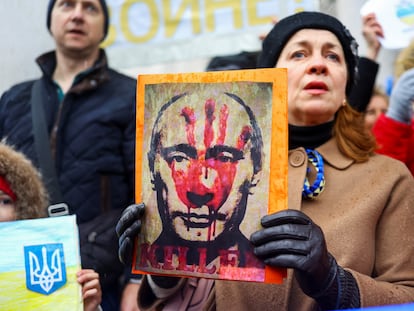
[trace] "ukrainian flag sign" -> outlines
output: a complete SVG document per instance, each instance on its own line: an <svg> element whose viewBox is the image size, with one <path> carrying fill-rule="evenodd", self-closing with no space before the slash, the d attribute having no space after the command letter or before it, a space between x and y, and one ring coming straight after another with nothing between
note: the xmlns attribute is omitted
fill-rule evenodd
<svg viewBox="0 0 414 311"><path fill-rule="evenodd" d="M81 294L81 287L76 280L76 272L81 270L78 232L76 216L68 216L44 218L32 220L24 220L9 222L0 222L0 247L1 251L0 262L0 309L9 311L26 310L83 310L83 304Z"/></svg>

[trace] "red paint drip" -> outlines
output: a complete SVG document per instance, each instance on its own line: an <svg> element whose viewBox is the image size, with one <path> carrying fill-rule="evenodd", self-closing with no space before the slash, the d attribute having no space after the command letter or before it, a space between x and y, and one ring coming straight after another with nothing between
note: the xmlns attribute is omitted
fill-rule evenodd
<svg viewBox="0 0 414 311"><path fill-rule="evenodd" d="M205 111L206 117L204 133L204 144L206 148L205 147L206 150L210 147L212 142L214 138L213 122L215 119L214 115L215 109L215 101L212 99L208 99L205 104Z"/></svg>
<svg viewBox="0 0 414 311"><path fill-rule="evenodd" d="M193 146L195 145L195 138L194 134L195 130L195 124L196 120L194 111L192 108L188 107L184 107L182 110L180 115L184 117L186 124L186 132L188 143Z"/></svg>
<svg viewBox="0 0 414 311"><path fill-rule="evenodd" d="M223 145L225 140L227 128L227 124L228 116L229 113L227 105L225 105L220 109L219 128L219 136L216 144Z"/></svg>

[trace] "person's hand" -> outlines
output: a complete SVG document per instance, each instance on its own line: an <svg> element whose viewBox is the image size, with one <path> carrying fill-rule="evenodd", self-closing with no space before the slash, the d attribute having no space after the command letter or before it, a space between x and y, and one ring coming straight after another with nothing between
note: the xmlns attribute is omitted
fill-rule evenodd
<svg viewBox="0 0 414 311"><path fill-rule="evenodd" d="M118 255L121 262L125 264L130 264L132 260L133 246L133 242L140 232L142 223L142 217L144 213L145 208L143 203L138 204L134 204L127 207L123 212L116 226L116 232L119 238L119 246Z"/></svg>
<svg viewBox="0 0 414 311"><path fill-rule="evenodd" d="M96 311L101 302L102 298L102 293L100 284L99 279L99 274L91 269L83 269L77 272L77 279L78 283L82 286L82 295L84 306L84 311Z"/></svg>
<svg viewBox="0 0 414 311"><path fill-rule="evenodd" d="M378 22L374 13L370 13L362 17L362 22L363 24L362 29L362 33L364 38L367 45L367 50L366 57L374 61L376 60L378 55L381 48L381 44L378 38L383 38L384 34L382 26Z"/></svg>
<svg viewBox="0 0 414 311"><path fill-rule="evenodd" d="M318 295L326 290L332 283L336 275L337 265L333 257L328 253L323 232L310 218L300 211L294 210L285 210L280 212L264 216L261 221L263 229L257 232L253 233L250 239L254 246L254 254L263 260L265 264L270 266L292 268L295 270L295 276L304 293L310 296Z"/></svg>
<svg viewBox="0 0 414 311"><path fill-rule="evenodd" d="M411 124L412 120L413 113L414 89L414 68L413 68L403 73L397 81L393 88L391 92L388 109L386 115L391 118L399 122L402 122L407 124Z"/></svg>

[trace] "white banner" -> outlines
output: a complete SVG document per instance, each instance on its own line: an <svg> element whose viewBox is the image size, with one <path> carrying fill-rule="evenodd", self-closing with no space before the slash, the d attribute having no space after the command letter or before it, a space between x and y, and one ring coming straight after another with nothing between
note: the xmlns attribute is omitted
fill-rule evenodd
<svg viewBox="0 0 414 311"><path fill-rule="evenodd" d="M124 68L195 59L235 53L242 51L252 51L260 49L259 34L266 33L271 27L272 18L281 18L298 11L319 11L319 1L313 0L161 0L107 0L111 16L109 35L103 44L111 58L111 65L118 68Z"/></svg>

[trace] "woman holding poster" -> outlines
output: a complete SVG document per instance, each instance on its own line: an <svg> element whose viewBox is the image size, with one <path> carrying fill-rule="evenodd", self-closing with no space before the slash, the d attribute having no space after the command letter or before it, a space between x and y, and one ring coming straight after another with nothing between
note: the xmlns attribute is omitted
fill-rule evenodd
<svg viewBox="0 0 414 311"><path fill-rule="evenodd" d="M363 117L348 105L347 98L357 77L357 43L348 30L336 18L317 12L302 12L280 20L265 39L258 65L262 68L288 68L288 109L289 131L288 209L265 216L261 219L262 229L252 234L250 240L254 247L254 253L267 267L288 267L288 275L282 284L264 284L248 282L214 280L208 287L201 278L194 294L203 291L197 310L324 310L358 308L370 306L408 303L414 301L414 215L411 208L414 201L414 180L405 165L388 157L375 154L376 145L372 136L364 130ZM145 276L138 297L138 303L143 310L169 308L191 310L192 303L189 285L194 280L157 276ZM140 231L141 218L145 209L141 204L127 208L116 227L120 236L120 257L126 259L131 253L131 241Z"/></svg>

